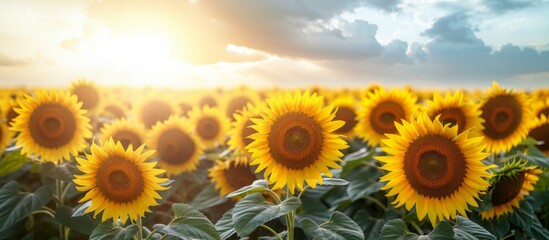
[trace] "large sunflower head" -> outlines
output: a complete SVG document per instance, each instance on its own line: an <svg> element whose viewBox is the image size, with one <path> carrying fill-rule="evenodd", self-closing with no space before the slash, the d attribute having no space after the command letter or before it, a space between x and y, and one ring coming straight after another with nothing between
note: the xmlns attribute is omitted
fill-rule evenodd
<svg viewBox="0 0 549 240"><path fill-rule="evenodd" d="M333 103L337 109L334 120L340 120L346 122L343 126L335 131L335 133L342 134L350 138L354 137L355 133L355 127L358 123L357 118L357 111L356 102L355 98L353 94L347 94L336 97L333 101Z"/></svg>
<svg viewBox="0 0 549 240"><path fill-rule="evenodd" d="M215 185L215 189L219 190L221 196L225 196L241 188L249 185L253 183L257 179L253 172L250 168L249 164L245 162L241 162L233 160L227 161L217 161L214 167L210 168L209 172L209 176L211 180Z"/></svg>
<svg viewBox="0 0 549 240"><path fill-rule="evenodd" d="M177 109L174 103L163 97L155 94L153 94L146 97L134 107L134 114L136 118L144 124L147 129L151 129L154 124L167 120L170 116L178 113Z"/></svg>
<svg viewBox="0 0 549 240"><path fill-rule="evenodd" d="M481 133L485 138L487 145L487 151L497 153L502 151L505 152L517 145L527 136L531 122L532 116L530 107L530 103L523 93L517 92L512 92L500 87L495 81L489 95L481 104L480 109L482 112L481 116L484 120L484 128Z"/></svg>
<svg viewBox="0 0 549 240"><path fill-rule="evenodd" d="M266 105L261 112L261 119L251 119L256 124L251 127L257 131L249 137L254 141L245 147L252 153L252 160L251 165L258 165L256 172L264 170L264 175L270 184L274 184L273 189L279 189L287 185L289 190L293 194L296 186L302 191L304 181L314 189L317 183L322 184L322 173L330 177L333 175L327 167L336 168L342 167L338 163L343 154L339 151L348 147L346 142L333 132L343 126L344 121L334 120L335 114L333 105L324 107L323 98L309 92L301 93L297 90L293 96L288 91L284 96L280 95L266 100Z"/></svg>
<svg viewBox="0 0 549 240"><path fill-rule="evenodd" d="M16 146L22 147L21 154L40 156L41 161L59 162L63 159L70 159L71 154L76 156L80 150L88 145L86 139L92 136L90 121L85 115L86 111L81 109L81 103L77 102L76 96L72 95L68 92L62 90L58 91L54 90L49 91L43 90L37 90L34 96L27 95L24 100L20 101L20 107L15 110L19 115L14 120L11 130L19 133L16 138Z"/></svg>
<svg viewBox="0 0 549 240"><path fill-rule="evenodd" d="M77 157L78 169L84 174L80 175L74 175L74 181L77 190L86 193L80 202L91 201L91 205L86 211L86 213L94 211L94 218L101 212L103 212L102 217L103 222L111 218L116 222L119 218L124 225L128 217L134 221L139 217L143 217L146 212L150 212L149 207L158 205L156 199L161 199L161 197L157 192L161 190L165 190L168 188L160 185L168 179L156 177L165 171L155 168L156 162L147 162L147 160L155 151L149 151L143 152L144 144L134 150L131 145L125 150L120 142L115 143L111 138L101 146L92 143L91 150L91 154L86 154L86 158Z"/></svg>
<svg viewBox="0 0 549 240"><path fill-rule="evenodd" d="M480 212L481 217L486 220L491 220L500 216L509 214L513 212L514 208L519 208L520 201L524 200L524 196L529 194L529 192L534 190L534 186L539 179L538 175L542 173L542 170L531 167L527 167L525 163L520 161L512 161L505 164L491 179L491 184L490 188L492 192L490 201L493 208Z"/></svg>
<svg viewBox="0 0 549 240"><path fill-rule="evenodd" d="M124 118L122 119L118 119L113 121L109 124L104 125L101 129L100 134L102 141L106 141L111 138L116 142L120 142L124 148L128 148L130 144L134 146L140 146L145 143L146 131L145 126L138 122L129 121L129 120Z"/></svg>
<svg viewBox="0 0 549 240"><path fill-rule="evenodd" d="M73 82L70 89L71 94L77 96L78 101L82 102L82 109L89 110L87 111L92 112L100 107L101 100L101 95L98 89L95 85L93 81L88 81L83 79Z"/></svg>
<svg viewBox="0 0 549 240"><path fill-rule="evenodd" d="M257 131L250 127L254 124L251 119L260 117L258 112L260 110L249 103L245 109L239 113L234 114L235 121L231 122L231 127L227 134L231 137L228 141L229 150L230 149L234 151L233 155L237 161L249 162L249 152L244 148L253 141L248 137Z"/></svg>
<svg viewBox="0 0 549 240"><path fill-rule="evenodd" d="M10 143L12 134L11 133L8 129L8 127L6 123L0 122L0 152L1 154L8 145Z"/></svg>
<svg viewBox="0 0 549 240"><path fill-rule="evenodd" d="M432 121L424 111L409 122L405 121L395 124L398 130L397 134L387 134L388 139L382 140L385 145L381 149L390 156L378 156L377 160L386 163L380 168L389 172L379 180L388 183L381 189L388 190L387 196L398 195L393 203L398 207L405 205L408 211L415 205L417 216L421 220L427 215L433 226L439 221L446 219L455 219L457 212L464 216L469 209L468 205L478 206L475 198L479 198L479 193L486 190L490 184L484 179L491 175L485 171L493 166L485 166L481 161L489 154L482 152L485 146L482 142L482 137L470 137L468 129L458 135L458 126L451 127L442 123L438 116Z"/></svg>
<svg viewBox="0 0 549 240"><path fill-rule="evenodd" d="M198 137L192 132L193 128L186 119L173 116L161 123L157 123L150 132L150 137L148 141L151 148L156 150L156 155L158 158L160 167L166 170L169 176L173 176L185 172L193 171L198 167L199 159L203 152L203 147Z"/></svg>
<svg viewBox="0 0 549 240"><path fill-rule="evenodd" d="M529 136L543 143L540 143L542 144L536 146L542 151L548 156L549 156L549 117L545 115L541 115L541 116L535 119L531 128L529 132Z"/></svg>
<svg viewBox="0 0 549 240"><path fill-rule="evenodd" d="M387 92L384 88L380 87L375 90L366 94L367 96L360 101L360 107L358 114L357 134L367 141L369 145L374 147L378 145L381 139L385 138L384 134L389 133L389 134L396 133L397 129L394 122L398 123L403 119L409 119L412 113L417 109L416 102L417 98L410 92L406 90L399 90L393 89Z"/></svg>
<svg viewBox="0 0 549 240"><path fill-rule="evenodd" d="M195 109L189 113L189 118L191 123L195 128L195 134L199 137L206 148L211 148L217 143L224 143L225 139L229 126L229 121L226 117L224 113L218 108L211 108L208 106L206 106L201 109Z"/></svg>
<svg viewBox="0 0 549 240"><path fill-rule="evenodd" d="M454 94L448 93L443 97L439 93L434 93L433 100L428 100L428 106L426 110L431 119L439 115L440 115L440 121L451 126L458 125L458 133L462 133L465 129L470 129L470 135L478 135L478 133L482 128L482 118L480 118L481 113L476 104L465 98L464 94L460 91L456 91Z"/></svg>

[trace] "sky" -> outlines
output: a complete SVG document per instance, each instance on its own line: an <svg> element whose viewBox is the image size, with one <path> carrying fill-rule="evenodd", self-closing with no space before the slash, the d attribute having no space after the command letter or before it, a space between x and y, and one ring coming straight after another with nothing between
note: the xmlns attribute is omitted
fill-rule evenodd
<svg viewBox="0 0 549 240"><path fill-rule="evenodd" d="M507 87L521 89L535 89L549 86L549 0L470 0L448 1L426 0L255 0L160 0L156 1L136 0L1 0L0 5L0 87L64 87L79 79L94 80L98 85L113 86L124 85L137 87L202 88L247 86L256 87L301 87L312 86L339 87L364 87L374 83L390 87L407 86L430 89L464 88L469 89L488 88L494 80Z"/></svg>

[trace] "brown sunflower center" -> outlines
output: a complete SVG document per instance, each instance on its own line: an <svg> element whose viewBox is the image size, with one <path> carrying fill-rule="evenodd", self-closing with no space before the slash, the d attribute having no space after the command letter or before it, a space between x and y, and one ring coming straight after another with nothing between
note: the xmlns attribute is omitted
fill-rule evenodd
<svg viewBox="0 0 549 240"><path fill-rule="evenodd" d="M486 136L495 139L503 139L514 133L519 126L522 119L522 113L523 109L517 99L511 95L498 95L488 100L482 107L482 113L481 117L485 120L485 127L483 131Z"/></svg>
<svg viewBox="0 0 549 240"><path fill-rule="evenodd" d="M455 142L445 136L431 134L422 136L410 143L404 155L404 168L407 179L414 190L425 196L441 198L450 196L458 190L464 180L466 171L466 164L464 156L459 147Z"/></svg>
<svg viewBox="0 0 549 240"><path fill-rule="evenodd" d="M205 117L200 118L197 124L197 134L203 139L209 140L213 139L219 134L220 128L219 123L216 118L207 116L203 116Z"/></svg>
<svg viewBox="0 0 549 240"><path fill-rule="evenodd" d="M192 105L187 103L180 103L179 106L181 113L183 116L187 116L188 112L190 112L192 109Z"/></svg>
<svg viewBox="0 0 549 240"><path fill-rule="evenodd" d="M257 132L255 129L251 128L254 124L249 118L244 125L243 129L242 130L242 139L244 146L246 146L250 144L253 140L247 137Z"/></svg>
<svg viewBox="0 0 549 240"><path fill-rule="evenodd" d="M53 103L48 103L36 107L30 116L28 124L30 134L35 143L46 148L54 148L61 147L69 143L72 139L76 131L76 120L72 113L64 106Z"/></svg>
<svg viewBox="0 0 549 240"><path fill-rule="evenodd" d="M194 142L190 136L178 129L175 128L167 130L159 137L158 142L157 149L158 153L162 160L169 163L173 165L179 165L183 164L187 162L191 159L194 154L196 150L196 146Z"/></svg>
<svg viewBox="0 0 549 240"><path fill-rule="evenodd" d="M204 96L199 102L200 109L201 108L205 106L216 107L217 107L217 102L215 98L210 96Z"/></svg>
<svg viewBox="0 0 549 240"><path fill-rule="evenodd" d="M138 134L131 130L125 129L124 130L120 130L116 132L111 136L115 142L119 140L125 149L131 144L135 149L143 144L142 140L139 136Z"/></svg>
<svg viewBox="0 0 549 240"><path fill-rule="evenodd" d="M544 151L549 151L549 123L546 123L542 125L532 129L529 135L535 139L543 142L542 144L537 146L540 150Z"/></svg>
<svg viewBox="0 0 549 240"><path fill-rule="evenodd" d="M549 107L546 107L542 109L538 112L537 117L541 117L542 114L548 117L549 117Z"/></svg>
<svg viewBox="0 0 549 240"><path fill-rule="evenodd" d="M72 92L76 95L79 101L82 101L82 108L88 110L93 109L98 105L99 101L99 95L97 91L93 88L89 86L79 86L75 88L74 88Z"/></svg>
<svg viewBox="0 0 549 240"><path fill-rule="evenodd" d="M253 173L248 166L244 165L238 165L231 164L231 166L223 171L225 178L229 184L233 189L237 190L245 186L247 186L253 183L256 179L255 175Z"/></svg>
<svg viewBox="0 0 549 240"><path fill-rule="evenodd" d="M124 111L117 106L113 105L109 105L105 107L105 111L111 114L116 118L121 118L125 116Z"/></svg>
<svg viewBox="0 0 549 240"><path fill-rule="evenodd" d="M97 185L98 189L106 199L118 203L128 203L138 198L144 191L144 180L141 171L137 165L131 161L119 156L111 156L102 162L97 171Z"/></svg>
<svg viewBox="0 0 549 240"><path fill-rule="evenodd" d="M156 122L163 121L169 118L170 115L173 114L172 110L169 105L164 102L160 100L153 100L146 103L143 107L141 111L141 118L143 122L147 128L151 128Z"/></svg>
<svg viewBox="0 0 549 240"><path fill-rule="evenodd" d="M271 131L268 137L268 144L270 148L270 152L275 161L287 167L295 169L302 169L314 163L320 155L323 145L323 130L319 123L311 117L303 113L293 112L285 114L275 121L271 127Z"/></svg>
<svg viewBox="0 0 549 240"><path fill-rule="evenodd" d="M459 108L445 108L447 109L442 109L438 111L433 114L433 117L440 115L439 119L444 125L449 124L450 128L456 125L458 126L458 133L460 133L465 130L466 124L466 119L465 115L461 109Z"/></svg>
<svg viewBox="0 0 549 240"><path fill-rule="evenodd" d="M241 110L245 107L247 103L251 102L251 101L248 97L244 96L239 96L234 98L228 103L227 110L227 116L233 120L234 120L234 118L233 114L240 110Z"/></svg>
<svg viewBox="0 0 549 240"><path fill-rule="evenodd" d="M515 198L520 192L522 188L525 178L525 172L523 171L512 176L505 176L501 178L495 183L494 188L492 193L491 202L493 206L498 206L509 202Z"/></svg>
<svg viewBox="0 0 549 240"><path fill-rule="evenodd" d="M372 127L374 131L380 134L389 133L395 133L397 130L394 124L395 121L399 121L405 117L405 111L402 106L398 103L393 101L383 101L373 108L369 119Z"/></svg>
<svg viewBox="0 0 549 240"><path fill-rule="evenodd" d="M337 111L334 120L341 120L345 122L345 124L340 128L335 131L337 133L347 133L351 131L355 126L357 123L356 117L357 117L356 113L355 113L354 109L351 108L346 106L340 106Z"/></svg>

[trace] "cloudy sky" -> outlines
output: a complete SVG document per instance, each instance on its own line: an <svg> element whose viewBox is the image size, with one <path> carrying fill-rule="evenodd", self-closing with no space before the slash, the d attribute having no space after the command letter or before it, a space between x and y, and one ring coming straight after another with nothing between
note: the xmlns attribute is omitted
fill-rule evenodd
<svg viewBox="0 0 549 240"><path fill-rule="evenodd" d="M70 82L82 78L93 80L101 85L117 85L179 87L205 87L249 85L257 87L281 86L286 87L318 85L358 87L376 83L388 86L412 86L420 88L486 88L496 79L503 86L524 89L549 86L549 0L470 0L448 1L426 0L255 0L161 0L157 1L125 0L80 1L76 0L2 0L0 4L0 86L68 86Z"/></svg>

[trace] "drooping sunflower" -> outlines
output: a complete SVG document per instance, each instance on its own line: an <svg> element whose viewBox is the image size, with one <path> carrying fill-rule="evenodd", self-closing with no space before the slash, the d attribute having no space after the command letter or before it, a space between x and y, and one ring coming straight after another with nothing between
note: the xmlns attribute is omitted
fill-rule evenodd
<svg viewBox="0 0 549 240"><path fill-rule="evenodd" d="M233 150L233 158L238 162L249 162L251 155L245 147L253 141L248 137L257 131L250 127L254 124L251 119L260 117L258 110L262 108L255 108L252 104L248 104L242 112L234 114L235 121L231 122L231 127L228 132L229 138L228 143L229 149Z"/></svg>
<svg viewBox="0 0 549 240"><path fill-rule="evenodd" d="M274 184L273 189L279 189L287 186L292 195L296 186L302 191L304 181L314 189L317 183L322 184L322 173L330 177L333 175L328 168L341 168L338 163L343 155L340 150L347 148L347 144L339 135L332 133L344 125L343 121L334 120L335 114L333 105L324 107L323 98L307 91L302 94L297 90L293 96L288 92L284 96L280 95L266 100L266 105L261 112L261 119L251 119L256 124L251 127L257 131L249 137L254 141L245 147L252 153L252 160L251 165L258 165L256 172L264 171L264 175L270 184Z"/></svg>
<svg viewBox="0 0 549 240"><path fill-rule="evenodd" d="M86 153L86 158L77 157L78 169L84 174L80 175L74 175L74 182L78 191L87 192L79 202L91 201L91 205L86 211L86 213L94 211L94 218L102 211L102 222L107 221L110 217L116 222L119 218L124 225L128 217L134 221L139 217L143 217L146 212L150 212L149 207L158 205L156 199L162 199L158 192L168 188L160 185L168 179L156 177L165 171L155 168L156 163L146 161L155 151L149 151L143 152L144 144L134 150L132 145L125 150L120 142L114 142L111 138L100 146L94 143L91 147L91 154Z"/></svg>
<svg viewBox="0 0 549 240"><path fill-rule="evenodd" d="M396 125L398 130L397 134L387 134L388 139L381 140L386 145L380 148L390 156L377 156L376 159L386 164L380 168L389 172L379 180L387 183L381 190L388 190L387 196L397 195L394 204L398 207L403 205L410 211L415 204L417 216L421 220L427 215L433 226L438 222L444 219L455 219L457 212L464 216L469 209L468 205L479 206L474 198L479 198L479 193L486 190L490 184L484 179L491 175L486 171L494 166L487 166L481 162L488 154L482 151L485 146L482 142L482 137L470 137L468 129L458 135L458 126L449 127L442 124L438 116L432 121L424 111L409 122L404 120Z"/></svg>
<svg viewBox="0 0 549 240"><path fill-rule="evenodd" d="M24 100L20 100L20 108L14 109L19 115L13 120L13 124L11 130L15 132L20 132L16 139L16 146L22 147L21 153L28 156L32 154L40 157L40 161L49 161L57 163L64 159L69 160L71 155L76 156L80 150L88 146L86 139L92 136L90 121L85 115L86 111L80 108L82 103L78 102L76 96L70 94L69 92L61 90L57 91L55 90L47 91L42 89L35 92L34 97L27 95Z"/></svg>
<svg viewBox="0 0 549 240"><path fill-rule="evenodd" d="M172 116L167 120L157 124L152 128L148 142L150 143L150 147L156 151L156 155L159 159L158 163L161 168L166 170L168 176L173 176L185 172L193 171L198 167L199 159L203 152L203 146L198 137L192 132L193 128L186 119L174 116Z"/></svg>
<svg viewBox="0 0 549 240"><path fill-rule="evenodd" d="M146 133L145 127L142 123L138 122L134 122L124 118L115 120L110 123L103 126L100 131L100 138L102 141L106 141L111 138L116 142L120 141L123 147L126 148L131 144L134 146L140 146L145 143Z"/></svg>
<svg viewBox="0 0 549 240"><path fill-rule="evenodd" d="M428 106L426 110L431 119L439 115L440 115L440 121L451 126L458 125L458 133L462 133L465 129L470 129L470 136L477 136L482 128L482 118L480 118L481 113L476 104L466 98L462 91L456 91L454 94L448 93L443 97L439 94L435 92L433 96L433 100L427 100Z"/></svg>
<svg viewBox="0 0 549 240"><path fill-rule="evenodd" d="M259 97L255 91L248 90L247 88L240 88L236 91L233 91L228 93L224 107L226 115L231 121L234 121L234 114L241 111L249 104L255 105L260 101Z"/></svg>
<svg viewBox="0 0 549 240"><path fill-rule="evenodd" d="M549 156L549 117L543 114L541 116L535 119L529 133L529 136L539 141L544 142L539 145L536 146L542 151L548 156Z"/></svg>
<svg viewBox="0 0 549 240"><path fill-rule="evenodd" d="M214 167L210 168L209 172L209 176L211 180L215 185L215 189L219 190L221 196L225 196L232 192L237 190L245 186L252 184L257 179L250 167L248 163L232 160L227 161L217 161Z"/></svg>
<svg viewBox="0 0 549 240"><path fill-rule="evenodd" d="M518 144L527 136L532 120L533 116L531 111L530 102L523 93L508 91L504 88L500 88L497 82L493 82L493 89L490 90L489 95L481 104L480 109L482 112L481 116L484 120L483 126L484 128L481 132L484 137L487 144L487 151L493 153L506 152Z"/></svg>
<svg viewBox="0 0 549 240"><path fill-rule="evenodd" d="M6 123L0 122L0 153L2 153L6 147L7 147L11 140L12 134L8 129L8 127Z"/></svg>
<svg viewBox="0 0 549 240"><path fill-rule="evenodd" d="M82 108L89 112L93 112L98 109L99 109L101 101L101 95L98 89L95 85L93 81L89 81L82 79L77 81L76 81L71 84L70 92L74 95L76 95L79 102L82 102Z"/></svg>
<svg viewBox="0 0 549 240"><path fill-rule="evenodd" d="M412 113L417 110L416 101L418 99L409 92L410 91L393 89L388 91L381 87L380 87L372 92L368 92L366 97L361 100L357 118L358 122L356 129L357 134L367 141L369 146L375 147L379 144L381 139L385 138L384 134L390 133L388 134L396 133L397 129L395 126L395 122L399 124L402 119L409 119Z"/></svg>
<svg viewBox="0 0 549 240"><path fill-rule="evenodd" d="M355 128L358 122L357 120L357 112L356 101L353 94L347 94L334 98L336 99L332 101L337 109L334 120L341 120L345 122L343 126L335 131L335 133L342 134L351 139L355 136Z"/></svg>
<svg viewBox="0 0 549 240"><path fill-rule="evenodd" d="M489 210L485 210L480 212L481 217L486 220L491 220L500 216L509 214L513 212L515 208L519 208L520 201L524 200L524 196L529 194L529 192L534 190L534 186L539 179L538 175L542 173L542 170L526 166L525 162L517 161L513 161L506 164L490 179L491 183L490 189L493 191L490 200L493 207Z"/></svg>
<svg viewBox="0 0 549 240"><path fill-rule="evenodd" d="M201 109L195 109L189 113L189 119L191 123L195 128L195 134L199 137L206 148L210 148L216 145L214 143L224 143L225 139L229 126L229 121L226 117L224 113L218 108L210 108L209 106L205 106Z"/></svg>
<svg viewBox="0 0 549 240"><path fill-rule="evenodd" d="M166 121L170 116L178 113L177 108L174 103L163 97L155 94L153 94L146 97L135 106L134 110L134 114L136 118L144 124L147 129L149 129L158 122Z"/></svg>

